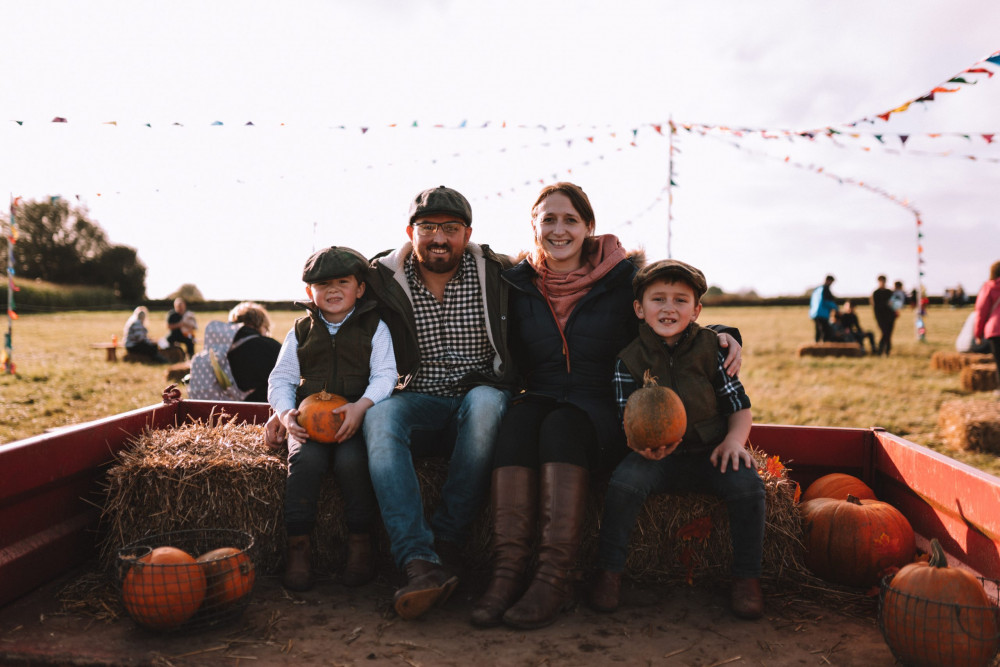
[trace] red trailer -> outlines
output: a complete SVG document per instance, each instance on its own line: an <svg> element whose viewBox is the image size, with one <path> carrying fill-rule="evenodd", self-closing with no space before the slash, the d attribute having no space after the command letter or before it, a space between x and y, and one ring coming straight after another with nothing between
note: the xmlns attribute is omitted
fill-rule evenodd
<svg viewBox="0 0 1000 667"><path fill-rule="evenodd" d="M268 417L268 405L187 400L171 405L160 404L0 446L0 607L21 604L33 591L73 570L94 555L99 509L92 501L115 454L146 428L166 428L191 418L204 420L221 409L248 422L261 423ZM818 477L831 472L844 472L860 477L884 500L894 505L906 515L918 535L918 545L925 548L930 537L937 537L955 565L967 567L990 579L1000 579L1000 479L877 428L830 428L754 425L750 440L755 447L777 456L791 469L791 476L804 487ZM5 637L0 633L0 656L4 650ZM119 664L111 657L106 664ZM133 664L122 657L121 664Z"/></svg>

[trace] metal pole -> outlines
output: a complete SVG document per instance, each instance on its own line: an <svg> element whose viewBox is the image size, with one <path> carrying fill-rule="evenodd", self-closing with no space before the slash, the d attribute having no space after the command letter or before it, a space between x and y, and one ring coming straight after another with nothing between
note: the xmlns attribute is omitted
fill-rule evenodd
<svg viewBox="0 0 1000 667"><path fill-rule="evenodd" d="M673 157L674 153L673 146L673 142L675 130L671 115L668 121L669 147L668 172L668 183L667 187L668 197L667 243L667 259L672 258L672 201L673 197L672 193L673 179L674 174L673 165Z"/></svg>

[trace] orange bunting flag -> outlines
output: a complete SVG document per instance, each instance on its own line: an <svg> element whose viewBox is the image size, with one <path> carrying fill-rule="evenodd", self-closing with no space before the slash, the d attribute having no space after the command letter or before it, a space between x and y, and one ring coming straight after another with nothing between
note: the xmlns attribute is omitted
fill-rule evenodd
<svg viewBox="0 0 1000 667"><path fill-rule="evenodd" d="M943 87L944 86L940 86L935 88L930 92L935 93L950 93L957 92L960 88L955 88L951 89Z"/></svg>
<svg viewBox="0 0 1000 667"><path fill-rule="evenodd" d="M660 125L654 125L656 124L652 125L653 129L659 134L662 134L662 126Z"/></svg>

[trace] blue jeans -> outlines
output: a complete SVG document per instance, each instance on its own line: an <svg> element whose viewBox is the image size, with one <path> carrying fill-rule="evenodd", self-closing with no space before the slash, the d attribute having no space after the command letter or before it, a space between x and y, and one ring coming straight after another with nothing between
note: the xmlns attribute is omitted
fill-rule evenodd
<svg viewBox="0 0 1000 667"><path fill-rule="evenodd" d="M622 572L625 566L628 545L638 514L650 494L686 491L710 494L722 498L727 504L733 553L732 577L755 578L760 577L765 523L765 492L763 483L754 466L747 467L741 464L738 470L729 469L724 473L710 463L708 452L692 453L675 453L660 461L649 461L633 451L623 459L612 475L605 501L598 551L598 567L613 572Z"/></svg>
<svg viewBox="0 0 1000 667"><path fill-rule="evenodd" d="M363 425L368 454L370 473L395 562L401 570L412 559L441 563L434 549L434 538L463 545L472 522L477 518L489 491L496 434L508 404L509 392L490 387L479 386L458 397L446 397L403 391L375 405L367 411ZM414 433L423 437L431 433L440 439L454 432L454 446L450 448L450 463L440 502L429 525L426 520L411 449Z"/></svg>
<svg viewBox="0 0 1000 667"><path fill-rule="evenodd" d="M368 533L373 527L376 508L376 502L368 471L365 443L362 434L356 433L351 439L338 444L326 444L308 440L301 443L289 442L288 467L284 511L287 536L308 535L314 527L321 487L331 463L345 504L345 518L349 533Z"/></svg>

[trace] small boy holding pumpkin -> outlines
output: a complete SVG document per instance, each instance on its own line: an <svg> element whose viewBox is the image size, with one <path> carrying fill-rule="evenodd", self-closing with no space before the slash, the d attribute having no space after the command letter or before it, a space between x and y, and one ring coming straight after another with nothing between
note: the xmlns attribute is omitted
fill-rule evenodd
<svg viewBox="0 0 1000 667"><path fill-rule="evenodd" d="M372 300L364 298L368 261L351 248L333 246L314 253L306 262L302 275L309 301L296 303L308 309L308 315L298 319L286 336L268 381L268 401L288 436L288 466L284 512L287 537L286 566L283 582L291 591L311 588L310 535L315 524L320 489L327 470L331 463L344 499L348 534L346 567L341 581L347 586L360 586L375 576L371 535L377 504L369 475L366 444L361 426L366 409L391 395L397 376L392 340L386 324L380 320ZM343 396L349 402L331 411L344 417L333 443L316 442L298 422L299 406L308 396L324 391Z"/></svg>
<svg viewBox="0 0 1000 667"><path fill-rule="evenodd" d="M687 427L680 441L659 448L633 451L620 462L611 477L605 501L598 551L598 572L590 594L590 606L601 611L614 611L619 604L621 576L624 569L630 536L640 510L650 494L683 491L705 492L722 498L727 502L734 556L731 607L735 615L753 620L763 615L763 599L759 581L762 557L765 513L765 490L749 452L744 448L752 423L749 400L739 380L725 372L716 333L695 323L702 307L700 301L708 286L701 270L680 261L668 259L655 262L639 270L633 280L635 314L641 319L639 337L619 353L614 374L615 389L621 416L630 395L640 387L648 370L660 385L673 389L681 397L687 417Z"/></svg>

